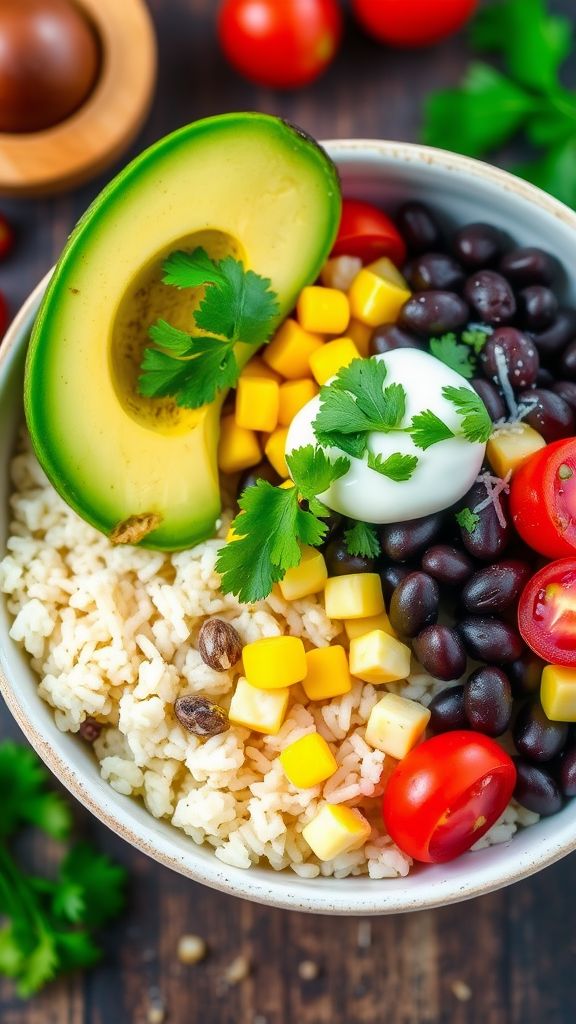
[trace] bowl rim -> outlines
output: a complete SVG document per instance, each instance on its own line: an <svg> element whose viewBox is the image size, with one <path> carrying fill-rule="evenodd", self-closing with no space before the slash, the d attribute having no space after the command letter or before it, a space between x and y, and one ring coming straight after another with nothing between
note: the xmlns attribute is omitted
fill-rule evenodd
<svg viewBox="0 0 576 1024"><path fill-rule="evenodd" d="M43 734L39 726L26 712L17 688L10 683L0 664L0 692L24 735L51 771L81 804L101 822L130 844L162 865L221 892L273 907L314 913L372 915L423 910L446 906L488 893L525 878L554 863L576 848L576 828L564 825L519 864L492 865L490 869L471 871L466 885L459 879L443 878L424 888L411 891L403 888L401 879L392 880L399 888L379 888L377 881L369 881L369 891L361 885L354 891L359 879L322 879L312 890L291 886L293 876L287 872L266 871L266 880L248 870L229 866L212 855L205 860L196 860L198 847L190 838L190 853L184 857L172 851L169 836L154 834L152 827L156 820L150 814L150 824L142 825L94 794L79 769L71 765ZM565 223L576 232L576 213L536 187L501 169L471 158L417 144L383 140L353 139L327 141L322 143L338 164L355 157L383 157L403 163L423 163L447 172L478 178L520 196ZM22 345L25 332L51 276L52 269L29 295L12 322L0 347L0 376L12 351Z"/></svg>

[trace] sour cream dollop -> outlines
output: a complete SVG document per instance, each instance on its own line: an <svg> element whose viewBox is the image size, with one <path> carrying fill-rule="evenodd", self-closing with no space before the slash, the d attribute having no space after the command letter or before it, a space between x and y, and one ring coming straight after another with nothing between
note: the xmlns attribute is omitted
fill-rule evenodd
<svg viewBox="0 0 576 1024"><path fill-rule="evenodd" d="M459 436L440 441L423 451L416 446L409 434L372 432L368 436L368 450L385 458L396 452L418 456L418 464L410 480L398 482L391 480L368 467L366 454L362 459L350 457L350 470L319 497L331 510L360 521L381 524L411 520L448 508L465 495L477 478L483 462L486 447L484 443L472 443ZM413 416L430 409L455 433L461 430L462 423L454 405L441 394L445 386L465 387L474 393L469 381L434 357L417 349L399 349L373 358L385 361L387 371L386 384L401 383L406 391L406 411L401 426L409 425ZM299 411L289 429L286 442L286 454L304 446L317 443L312 424L320 410L320 398L316 397ZM328 448L327 452L333 459L343 454L338 448Z"/></svg>

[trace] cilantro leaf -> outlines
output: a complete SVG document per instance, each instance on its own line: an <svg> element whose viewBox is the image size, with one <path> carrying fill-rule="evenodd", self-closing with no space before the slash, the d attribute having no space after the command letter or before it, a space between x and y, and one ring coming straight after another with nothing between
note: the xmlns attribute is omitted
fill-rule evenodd
<svg viewBox="0 0 576 1024"><path fill-rule="evenodd" d="M492 332L491 328L484 329L479 327L465 329L461 335L461 340L465 345L470 346L473 350L475 355L479 355L483 350Z"/></svg>
<svg viewBox="0 0 576 1024"><path fill-rule="evenodd" d="M375 528L371 525L361 522L356 522L354 526L344 531L344 537L348 553L352 556L357 556L369 558L377 558L381 552L381 545Z"/></svg>
<svg viewBox="0 0 576 1024"><path fill-rule="evenodd" d="M64 839L68 836L71 825L71 815L68 807L59 796L44 789L48 775L33 751L6 740L0 744L0 792L2 792L2 812L0 816L0 837L9 836L24 824L36 824L56 839Z"/></svg>
<svg viewBox="0 0 576 1024"><path fill-rule="evenodd" d="M176 355L183 357L191 355L193 350L193 340L189 334L178 328L174 327L162 319L158 319L150 328L148 333L151 339L158 347L169 351Z"/></svg>
<svg viewBox="0 0 576 1024"><path fill-rule="evenodd" d="M213 401L218 391L231 386L236 382L239 370L232 344L222 342L218 339L203 337L195 341L193 357L185 360L175 359L166 353L150 348L145 351L139 381L140 393L148 397L173 397L178 407L194 409Z"/></svg>
<svg viewBox="0 0 576 1024"><path fill-rule="evenodd" d="M297 489L304 498L309 500L326 491L333 482L343 476L350 469L350 460L344 457L331 461L321 449L312 445L308 445L295 450L285 457Z"/></svg>
<svg viewBox="0 0 576 1024"><path fill-rule="evenodd" d="M368 467L382 475L394 481L401 482L409 480L417 467L419 461L417 456L405 454L398 452L392 454L385 459L379 454L375 455L369 451L368 458Z"/></svg>
<svg viewBox="0 0 576 1024"><path fill-rule="evenodd" d="M55 887L52 903L52 908L55 915L75 924L81 922L84 916L86 908L83 889L82 886L75 881L63 879Z"/></svg>
<svg viewBox="0 0 576 1024"><path fill-rule="evenodd" d="M430 410L424 410L423 412L413 416L409 431L411 437L415 446L425 450L429 447L441 441L446 440L455 436L452 430L435 414Z"/></svg>
<svg viewBox="0 0 576 1024"><path fill-rule="evenodd" d="M88 932L80 930L64 932L57 932L55 936L61 971L68 971L93 967L102 957L102 953Z"/></svg>
<svg viewBox="0 0 576 1024"><path fill-rule="evenodd" d="M398 429L405 414L406 392L401 384L393 384L383 388L387 373L384 360L364 359L355 359L348 366L341 369L330 385L322 387L320 393L320 408L312 427L319 442L324 445L333 445L356 457L360 457L366 449L366 438L361 436L373 431L388 431ZM343 437L354 437L351 442L343 441Z"/></svg>
<svg viewBox="0 0 576 1024"><path fill-rule="evenodd" d="M355 458L361 458L365 452L367 447L367 435L363 433L352 434L348 435L336 430L326 433L322 431L315 430L315 435L319 444L324 447L334 447Z"/></svg>
<svg viewBox="0 0 576 1024"><path fill-rule="evenodd" d="M549 15L544 0L500 0L480 11L472 28L472 41L478 48L501 53L510 72L519 83L537 91L549 92L557 85L560 66L571 51L572 28L569 19Z"/></svg>
<svg viewBox="0 0 576 1024"><path fill-rule="evenodd" d="M466 439L472 443L486 443L493 432L493 423L484 403L477 393L466 387L457 388L453 387L443 387L442 392L443 396L455 406L458 414L462 420L462 430Z"/></svg>
<svg viewBox="0 0 576 1024"><path fill-rule="evenodd" d="M21 966L18 975L17 993L23 998L28 998L37 992L56 976L58 968L58 956L54 936L43 929L39 931L38 941Z"/></svg>
<svg viewBox="0 0 576 1024"><path fill-rule="evenodd" d="M144 352L141 367L142 371L139 377L139 393L146 397L156 398L177 395L185 385L190 374L189 363L175 359L167 353L153 348L147 348Z"/></svg>
<svg viewBox="0 0 576 1024"><path fill-rule="evenodd" d="M123 867L114 863L104 854L96 850L87 843L78 843L70 849L60 866L59 877L62 884L68 886L68 912L72 909L70 902L72 893L70 888L73 884L81 893L81 897L76 899L76 912L81 909L78 919L96 929L118 914L124 907L124 888L126 880L126 873Z"/></svg>
<svg viewBox="0 0 576 1024"><path fill-rule="evenodd" d="M383 392L385 403L382 409L383 421L390 430L395 429L399 427L405 415L406 403L406 392L402 384L394 383L385 388Z"/></svg>
<svg viewBox="0 0 576 1024"><path fill-rule="evenodd" d="M454 333L448 333L438 338L431 338L429 343L431 354L467 379L474 377L475 367L469 349L464 345L458 343Z"/></svg>
<svg viewBox="0 0 576 1024"><path fill-rule="evenodd" d="M551 148L541 159L515 167L515 172L532 183L555 196L567 205L576 208L576 140L574 136Z"/></svg>
<svg viewBox="0 0 576 1024"><path fill-rule="evenodd" d="M201 246L190 253L183 251L176 251L168 256L163 265L163 283L176 287L180 289L201 287L205 285L216 284L222 288L226 286L226 279L218 263L212 260Z"/></svg>
<svg viewBox="0 0 576 1024"><path fill-rule="evenodd" d="M456 521L460 527L470 533L474 531L477 525L480 520L480 516L467 507L465 507L455 514Z"/></svg>
<svg viewBox="0 0 576 1024"><path fill-rule="evenodd" d="M228 339L256 345L260 345L269 339L279 313L279 307L275 295L270 289L271 281L243 268L243 264L232 257L227 257L218 263L218 268L224 279L224 285L209 287L194 317L197 326L213 334L222 335Z"/></svg>

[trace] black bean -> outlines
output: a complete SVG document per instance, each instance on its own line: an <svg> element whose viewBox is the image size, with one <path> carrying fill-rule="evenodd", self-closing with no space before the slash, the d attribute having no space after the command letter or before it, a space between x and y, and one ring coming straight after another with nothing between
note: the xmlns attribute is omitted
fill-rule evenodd
<svg viewBox="0 0 576 1024"><path fill-rule="evenodd" d="M468 278L464 290L464 295L472 310L474 315L484 323L496 326L507 324L512 320L516 312L516 300L510 284L503 276L492 270L479 270Z"/></svg>
<svg viewBox="0 0 576 1024"><path fill-rule="evenodd" d="M546 663L530 651L526 651L521 657L508 665L506 670L511 683L513 696L518 698L533 695L540 690L542 672Z"/></svg>
<svg viewBox="0 0 576 1024"><path fill-rule="evenodd" d="M237 630L227 621L215 617L204 621L198 635L198 651L204 663L216 671L222 672L228 670L238 663L242 655L243 645Z"/></svg>
<svg viewBox="0 0 576 1024"><path fill-rule="evenodd" d="M527 563L514 559L507 559L478 570L464 586L461 597L464 608L468 611L479 614L488 613L500 613L517 601L525 585L532 574L532 569Z"/></svg>
<svg viewBox="0 0 576 1024"><path fill-rule="evenodd" d="M193 694L177 697L174 706L174 712L178 721L186 730L199 737L211 737L230 730L230 723L226 710L215 703L209 698Z"/></svg>
<svg viewBox="0 0 576 1024"><path fill-rule="evenodd" d="M507 664L519 658L523 651L523 644L519 635L511 625L497 618L489 616L468 616L459 622L457 628L466 650L473 659L497 665Z"/></svg>
<svg viewBox="0 0 576 1024"><path fill-rule="evenodd" d="M392 563L379 569L383 592L386 602L389 602L395 589L409 574L412 570L403 565Z"/></svg>
<svg viewBox="0 0 576 1024"><path fill-rule="evenodd" d="M330 541L334 539L340 528L342 526L343 518L339 513L331 512L326 516L320 517L322 521L328 528L326 535L323 542L324 546Z"/></svg>
<svg viewBox="0 0 576 1024"><path fill-rule="evenodd" d="M406 562L420 554L436 537L442 528L444 520L444 513L435 513L424 517L395 524L388 524L380 527L380 539L383 553L394 562Z"/></svg>
<svg viewBox="0 0 576 1024"><path fill-rule="evenodd" d="M548 444L554 441L573 435L576 429L576 419L573 409L557 393L544 389L537 388L521 392L519 396L520 402L535 403L534 408L524 416L525 422L540 434Z"/></svg>
<svg viewBox="0 0 576 1024"><path fill-rule="evenodd" d="M437 621L440 599L440 592L437 582L430 576L423 572L416 571L409 574L394 590L390 603L389 613L390 621L395 630L407 637L414 637L425 627Z"/></svg>
<svg viewBox="0 0 576 1024"><path fill-rule="evenodd" d="M536 762L549 762L559 754L566 744L569 733L568 723L550 721L545 713L539 700L528 702L520 709L513 728L513 737L516 748L523 757Z"/></svg>
<svg viewBox="0 0 576 1024"><path fill-rule="evenodd" d="M550 285L557 273L558 265L556 259L546 252L536 247L517 247L507 252L501 259L499 266L500 271L513 282L516 286L523 287L533 284Z"/></svg>
<svg viewBox="0 0 576 1024"><path fill-rule="evenodd" d="M466 717L472 729L493 737L500 736L509 728L512 712L513 702L510 683L505 673L499 668L492 666L486 666L478 669L469 676L464 686L464 702Z"/></svg>
<svg viewBox="0 0 576 1024"><path fill-rule="evenodd" d="M269 482L275 486L281 482L281 477L268 462L263 462L249 469L243 473L239 479L237 493L239 497L245 489L255 485L260 480L264 480Z"/></svg>
<svg viewBox="0 0 576 1024"><path fill-rule="evenodd" d="M482 378L475 378L470 381L472 386L484 403L493 421L496 422L506 417L507 411L503 398L493 383Z"/></svg>
<svg viewBox="0 0 576 1024"><path fill-rule="evenodd" d="M349 553L344 539L335 539L328 544L324 553L325 560L329 576L340 576L361 573L373 573L375 569L375 563L373 559Z"/></svg>
<svg viewBox="0 0 576 1024"><path fill-rule="evenodd" d="M558 778L562 792L565 797L571 797L576 796L576 746L570 746L560 755L559 764Z"/></svg>
<svg viewBox="0 0 576 1024"><path fill-rule="evenodd" d="M423 349L423 342L408 332L403 330L395 324L384 324L377 328L374 332L369 344L369 351L370 355L384 354L391 351L401 348L408 348Z"/></svg>
<svg viewBox="0 0 576 1024"><path fill-rule="evenodd" d="M555 375L548 369L546 367L540 366L535 382L537 387L553 390L553 386L555 382Z"/></svg>
<svg viewBox="0 0 576 1024"><path fill-rule="evenodd" d="M439 544L428 548L422 557L422 569L440 583L453 586L460 586L468 580L474 571L474 564L471 558L463 551L451 545L445 544Z"/></svg>
<svg viewBox="0 0 576 1024"><path fill-rule="evenodd" d="M413 648L415 656L420 663L433 677L446 681L460 678L466 669L466 653L461 639L456 631L444 625L435 624L427 627L413 640Z"/></svg>
<svg viewBox="0 0 576 1024"><path fill-rule="evenodd" d="M450 255L443 253L427 252L414 259L411 264L408 279L411 286L415 291L434 289L457 291L462 288L465 280L465 273L459 263Z"/></svg>
<svg viewBox="0 0 576 1024"><path fill-rule="evenodd" d="M569 308L559 309L557 316L550 327L543 331L532 332L535 343L543 359L556 356L576 338L576 311Z"/></svg>
<svg viewBox="0 0 576 1024"><path fill-rule="evenodd" d="M498 229L489 224L481 223L473 223L460 228L456 233L453 240L453 248L456 255L463 265L469 269L478 269L489 266L495 263L502 252L504 241L502 234Z"/></svg>
<svg viewBox="0 0 576 1024"><path fill-rule="evenodd" d="M429 709L431 713L430 728L436 733L465 729L469 728L464 706L464 688L461 684L446 688L435 696L429 704Z"/></svg>
<svg viewBox="0 0 576 1024"><path fill-rule="evenodd" d="M398 212L396 220L399 229L405 241L409 251L413 253L418 253L437 248L442 242L442 233L431 210L425 204L415 201L404 203Z"/></svg>
<svg viewBox="0 0 576 1024"><path fill-rule="evenodd" d="M460 532L463 545L470 554L481 561L494 561L502 554L509 542L511 530L507 495L501 494L498 499L504 515L506 526L501 525L492 502L478 513L478 521L473 530L469 530L462 526ZM475 483L463 500L462 505L473 510L487 498L487 492L485 486L481 483Z"/></svg>
<svg viewBox="0 0 576 1024"><path fill-rule="evenodd" d="M470 317L469 307L458 294L452 291L434 290L415 292L407 301L401 309L398 322L400 326L416 333L428 336L435 335L458 330L465 326Z"/></svg>
<svg viewBox="0 0 576 1024"><path fill-rule="evenodd" d="M546 816L554 814L561 810L563 802L558 784L551 773L542 767L531 764L520 758L515 758L517 778L513 796L524 807L542 816Z"/></svg>
<svg viewBox="0 0 576 1024"><path fill-rule="evenodd" d="M535 284L522 289L518 295L518 307L523 326L530 330L541 331L551 326L558 312L558 301L551 289L543 285Z"/></svg>
<svg viewBox="0 0 576 1024"><path fill-rule="evenodd" d="M573 381L576 381L576 341L572 341L566 348L561 357L559 367L560 373Z"/></svg>
<svg viewBox="0 0 576 1024"><path fill-rule="evenodd" d="M576 381L569 381L561 380L553 382L551 389L557 394L576 412Z"/></svg>
<svg viewBox="0 0 576 1024"><path fill-rule="evenodd" d="M514 388L525 387L535 382L540 366L540 362L538 352L531 338L514 327L502 327L495 330L491 337L487 340L481 355L481 361L485 374L493 380L498 380L501 372L505 371L511 384ZM503 362L505 367L500 366L498 362Z"/></svg>

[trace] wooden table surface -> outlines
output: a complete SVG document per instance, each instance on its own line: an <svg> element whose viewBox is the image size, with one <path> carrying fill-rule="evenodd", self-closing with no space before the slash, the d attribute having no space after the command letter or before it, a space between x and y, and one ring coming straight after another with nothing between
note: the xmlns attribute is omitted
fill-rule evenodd
<svg viewBox="0 0 576 1024"><path fill-rule="evenodd" d="M10 984L0 983L0 1024L143 1024L163 1016L157 1009L163 1007L166 1024L506 1024L572 1024L576 1019L572 986L576 964L576 914L575 855L531 879L497 894L445 910L371 920L313 917L267 909L221 895L178 877L127 846L78 807L78 828L127 866L131 875L129 908L123 920L105 935L106 960L91 973L60 981L27 1005L15 998ZM171 130L195 118L235 109L258 109L286 116L319 138L355 136L417 140L423 98L431 88L457 82L469 53L461 36L422 54L382 50L349 26L345 48L326 77L301 94L281 95L249 86L226 67L217 49L214 25L215 0L149 0L159 39L160 74L155 105L134 152ZM77 192L53 200L0 203L19 228L20 241L14 259L2 265L0 283L14 310L58 254L74 221L111 174ZM205 962L192 968L178 963L177 942L185 932L204 935L211 951ZM249 978L228 990L221 984L226 967L240 954L253 964ZM312 960L320 967L317 980L302 981L297 968L303 960ZM0 707L0 737L18 735L7 711ZM557 10L574 11L573 0L555 4Z"/></svg>

